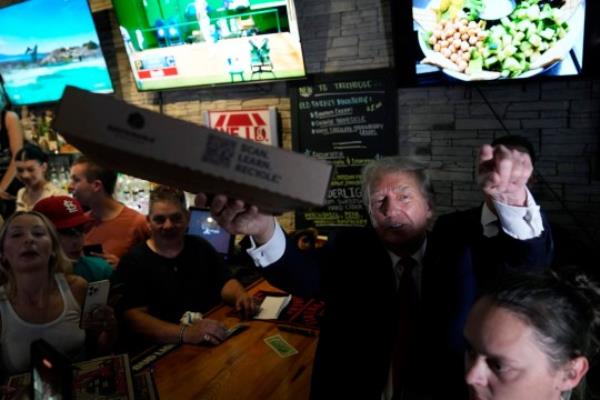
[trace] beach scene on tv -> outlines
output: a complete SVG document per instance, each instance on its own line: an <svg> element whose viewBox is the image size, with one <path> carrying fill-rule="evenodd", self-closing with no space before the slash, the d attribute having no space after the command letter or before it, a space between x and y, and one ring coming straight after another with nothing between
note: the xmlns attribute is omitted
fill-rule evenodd
<svg viewBox="0 0 600 400"><path fill-rule="evenodd" d="M86 0L28 0L0 9L0 73L4 79L7 96L14 105L22 105L56 101L61 98L65 85L71 85L96 92L104 93L113 91L110 78L90 11Z"/></svg>
<svg viewBox="0 0 600 400"><path fill-rule="evenodd" d="M305 71L293 0L154 0L142 2L135 2L128 0L113 0L114 7L137 87L141 90L154 90L209 85L295 78L305 76Z"/></svg>
<svg viewBox="0 0 600 400"><path fill-rule="evenodd" d="M413 0L413 18L417 41L417 77L441 80L469 81L526 78L537 76L560 76L581 74L585 19L585 0Z"/></svg>

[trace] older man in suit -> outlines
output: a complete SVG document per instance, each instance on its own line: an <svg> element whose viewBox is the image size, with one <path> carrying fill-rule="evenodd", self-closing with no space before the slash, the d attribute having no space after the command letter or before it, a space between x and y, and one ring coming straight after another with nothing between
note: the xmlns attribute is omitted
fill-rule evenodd
<svg viewBox="0 0 600 400"><path fill-rule="evenodd" d="M550 231L526 185L533 171L532 160L528 153L514 146L486 145L480 149L479 181L486 198L485 203L476 209L440 217L432 231L427 230L433 218L433 194L428 175L423 165L411 159L395 157L374 161L363 169L363 197L370 216L370 226L339 232L324 248L310 252L301 252L289 241L273 217L263 214L256 207L218 195L211 203L212 213L222 226L232 232L250 235L254 244L248 251L270 282L293 293L324 298L327 305L314 365L311 392L312 398L409 399L433 398L458 399L466 396L462 375L463 340L462 333L467 313L480 292L502 272L511 268L544 268L550 264L552 247ZM197 203L205 203L205 195L198 195Z"/></svg>

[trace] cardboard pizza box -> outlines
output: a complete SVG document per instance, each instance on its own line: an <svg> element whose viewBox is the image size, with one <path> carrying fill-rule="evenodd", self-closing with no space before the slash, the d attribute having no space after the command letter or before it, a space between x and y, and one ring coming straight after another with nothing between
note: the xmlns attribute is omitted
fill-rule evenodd
<svg viewBox="0 0 600 400"><path fill-rule="evenodd" d="M137 107L103 94L96 94L73 87L67 87L59 105L53 128L84 154L100 164L118 171L147 180L179 188L193 193L202 192L213 194L222 193L256 205L263 211L276 214L295 209L321 206L325 204L332 171L331 165L304 155L226 135L222 132Z"/></svg>

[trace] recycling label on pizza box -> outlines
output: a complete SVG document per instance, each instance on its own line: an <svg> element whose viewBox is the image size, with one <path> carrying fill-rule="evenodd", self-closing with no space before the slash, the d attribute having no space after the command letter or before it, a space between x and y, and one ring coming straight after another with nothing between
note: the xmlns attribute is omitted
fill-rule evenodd
<svg viewBox="0 0 600 400"><path fill-rule="evenodd" d="M206 111L204 114L205 125L228 134L228 135L247 139L258 143L278 146L276 111L275 106L263 109L224 111Z"/></svg>

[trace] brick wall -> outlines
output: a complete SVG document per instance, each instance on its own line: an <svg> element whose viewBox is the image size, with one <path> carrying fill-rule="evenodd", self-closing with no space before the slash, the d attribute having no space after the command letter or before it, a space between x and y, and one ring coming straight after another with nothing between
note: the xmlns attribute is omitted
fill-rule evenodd
<svg viewBox="0 0 600 400"><path fill-rule="evenodd" d="M600 224L600 178L598 173L600 117L600 81L582 80L565 80L550 82L511 83L479 86L455 86L401 89L398 93L399 148L400 154L413 154L429 162L433 169L434 185L438 194L437 203L439 213L477 205L481 200L481 194L475 182L476 174L474 160L479 146L507 133L483 99L483 94L510 133L523 135L533 143L537 153L536 175L532 191L548 214L554 225L569 232L572 238L590 244L598 241Z"/></svg>
<svg viewBox="0 0 600 400"><path fill-rule="evenodd" d="M392 56L390 32L389 4L385 0L381 5L368 0L339 1L298 0L296 4L306 66L309 73L388 67ZM228 110L275 106L279 112L283 147L291 149L291 127L290 102L285 82L174 91L160 93L137 92L132 76L114 13L106 0L91 0L91 5L103 48L106 57L117 96L139 106L158 111L160 101L163 105L163 113L196 123L202 123L202 112L206 110ZM279 219L286 228L293 229L293 213L288 213Z"/></svg>
<svg viewBox="0 0 600 400"><path fill-rule="evenodd" d="M598 133L600 128L600 82L588 80L566 80L560 81L481 85L481 90L503 122L508 131L526 136L533 142L539 155L537 166L539 173L533 191L554 224L564 227L575 239L587 242L597 242L600 235L600 186ZM399 150L400 154L414 154L431 163L437 194L438 212L469 207L480 203L481 195L475 181L474 159L477 147L506 132L495 118L475 86L452 86L421 88L405 88L398 91ZM389 11L389 1L351 0L297 0L296 4L306 65L309 73L343 71L387 67L392 64L391 18ZM200 124L203 110L241 109L273 105L279 109L284 148L291 148L290 104L285 83L264 84L166 92L160 97L155 93L139 93L135 88L113 13L106 0L91 0L104 49L107 56L118 96L141 106L157 110L162 100L164 113ZM284 224L293 227L293 219L289 215L284 218Z"/></svg>

